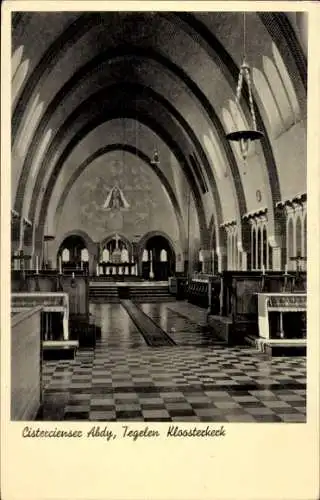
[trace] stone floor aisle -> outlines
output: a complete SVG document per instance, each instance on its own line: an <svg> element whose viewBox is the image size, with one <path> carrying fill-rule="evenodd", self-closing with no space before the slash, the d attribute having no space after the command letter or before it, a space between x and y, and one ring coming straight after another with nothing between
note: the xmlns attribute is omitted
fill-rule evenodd
<svg viewBox="0 0 320 500"><path fill-rule="evenodd" d="M101 339L95 349L80 349L74 361L45 361L43 368L43 407L38 420L142 421L217 422L306 422L306 358L269 358L250 347L226 347L203 329L200 315L204 313L194 306L186 308L186 303L176 303L142 305L142 310L166 332L173 338L177 346L151 347L147 346L139 330L120 304L98 304L91 307L91 312L102 329Z"/></svg>

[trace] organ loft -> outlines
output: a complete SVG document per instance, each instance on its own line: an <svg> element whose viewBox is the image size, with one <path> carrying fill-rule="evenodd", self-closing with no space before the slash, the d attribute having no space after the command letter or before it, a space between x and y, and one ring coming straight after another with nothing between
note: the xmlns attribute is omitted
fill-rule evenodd
<svg viewBox="0 0 320 500"><path fill-rule="evenodd" d="M308 25L306 12L177 12L49 11L12 12L11 51L11 367L11 420L114 421L118 420L202 422L306 422L307 274L307 43ZM150 392L155 402L146 401Z"/></svg>

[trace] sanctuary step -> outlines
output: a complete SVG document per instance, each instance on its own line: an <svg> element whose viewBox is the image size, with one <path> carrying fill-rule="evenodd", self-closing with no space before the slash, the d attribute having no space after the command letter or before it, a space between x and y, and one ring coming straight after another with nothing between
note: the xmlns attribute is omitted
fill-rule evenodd
<svg viewBox="0 0 320 500"><path fill-rule="evenodd" d="M103 283L108 282L108 283L123 282L131 282L135 283L136 282L143 282L143 279L138 277L134 275L133 276L127 275L121 275L117 274L115 275L107 275L91 276L90 281L93 282Z"/></svg>
<svg viewBox="0 0 320 500"><path fill-rule="evenodd" d="M130 299L135 302L143 303L164 302L170 302L175 300L175 296L174 298L169 291L169 287L168 284L161 285L159 284L154 284L150 283L149 286L140 286L130 285Z"/></svg>
<svg viewBox="0 0 320 500"><path fill-rule="evenodd" d="M93 302L97 301L101 301L109 303L119 303L118 285L112 283L108 283L104 281L98 281L96 282L90 282L89 287L89 301Z"/></svg>
<svg viewBox="0 0 320 500"><path fill-rule="evenodd" d="M89 288L89 301L92 302L117 303L122 299L129 299L135 302L141 303L168 302L174 301L175 299L169 291L169 287L167 282L158 282L154 283L150 282L142 282L138 283L124 282L115 283L103 281L90 281Z"/></svg>
<svg viewBox="0 0 320 500"><path fill-rule="evenodd" d="M59 341L42 341L42 356L44 361L53 360L70 359L74 359L77 350L79 346L79 342L75 340L63 340Z"/></svg>
<svg viewBox="0 0 320 500"><path fill-rule="evenodd" d="M266 339L259 337L258 338L250 335L249 334L246 338L247 343L257 348L258 351L274 357L281 356L306 356L307 344L306 339Z"/></svg>

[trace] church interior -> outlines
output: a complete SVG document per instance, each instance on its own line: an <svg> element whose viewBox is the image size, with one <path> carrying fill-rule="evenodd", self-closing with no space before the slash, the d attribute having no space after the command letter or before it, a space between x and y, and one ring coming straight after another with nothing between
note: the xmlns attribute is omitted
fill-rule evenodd
<svg viewBox="0 0 320 500"><path fill-rule="evenodd" d="M11 420L59 421L306 422L307 183L307 14L303 12L73 12L16 12L12 13L11 102Z"/></svg>

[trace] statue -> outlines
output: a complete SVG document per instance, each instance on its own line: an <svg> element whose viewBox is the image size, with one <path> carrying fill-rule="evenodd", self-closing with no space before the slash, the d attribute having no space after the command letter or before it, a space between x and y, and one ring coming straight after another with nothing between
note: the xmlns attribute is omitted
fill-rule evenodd
<svg viewBox="0 0 320 500"><path fill-rule="evenodd" d="M118 186L114 186L109 193L103 207L104 210L119 210L123 211L124 210L128 210L129 206L130 206L126 199L125 198L123 193L119 187Z"/></svg>
<svg viewBox="0 0 320 500"><path fill-rule="evenodd" d="M114 209L120 209L121 205L121 198L119 190L117 187L115 187L112 192L110 203L110 207Z"/></svg>

